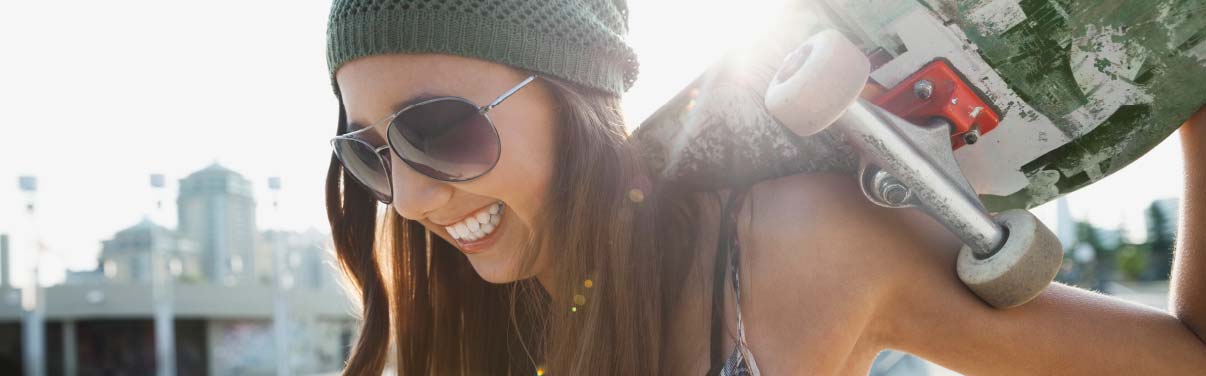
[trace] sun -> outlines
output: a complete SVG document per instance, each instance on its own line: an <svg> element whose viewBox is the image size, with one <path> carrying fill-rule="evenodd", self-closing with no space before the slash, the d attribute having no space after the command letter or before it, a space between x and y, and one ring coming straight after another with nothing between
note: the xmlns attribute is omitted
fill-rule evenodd
<svg viewBox="0 0 1206 376"><path fill-rule="evenodd" d="M641 69L637 82L624 98L624 106L630 130L646 117L686 86L727 51L750 44L753 39L767 35L771 21L788 3L784 0L748 0L744 1L692 0L656 0L652 1L633 1L629 3L629 42L637 53Z"/></svg>

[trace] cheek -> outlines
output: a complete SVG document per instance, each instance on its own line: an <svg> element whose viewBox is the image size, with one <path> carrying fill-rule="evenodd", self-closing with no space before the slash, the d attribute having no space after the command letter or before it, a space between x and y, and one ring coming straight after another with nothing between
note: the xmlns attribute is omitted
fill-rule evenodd
<svg viewBox="0 0 1206 376"><path fill-rule="evenodd" d="M538 213L551 183L555 163L554 124L550 116L531 116L519 119L499 119L496 124L501 142L501 154L498 165L488 175L490 184L496 187L500 198L506 202L529 223Z"/></svg>

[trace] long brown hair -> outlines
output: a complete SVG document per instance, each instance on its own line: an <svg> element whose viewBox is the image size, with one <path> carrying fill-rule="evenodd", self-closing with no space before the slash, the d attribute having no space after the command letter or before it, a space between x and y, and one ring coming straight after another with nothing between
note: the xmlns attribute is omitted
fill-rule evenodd
<svg viewBox="0 0 1206 376"><path fill-rule="evenodd" d="M481 280L461 253L439 237L428 234L420 223L402 218L390 209L378 223L378 206L369 193L350 178L333 156L326 183L327 208L338 259L352 286L361 293L362 329L343 373L355 375L380 374L387 363L390 344L395 346L399 375L534 375L539 369L553 375L647 375L661 373L666 313L685 275L694 246L697 210L689 195L672 191L649 176L625 129L617 98L546 76L558 114L554 176L542 214L532 234L533 244L525 252L530 267L536 248L552 255L553 275L549 294L533 279L495 285ZM347 132L346 116L341 104L338 133Z"/></svg>

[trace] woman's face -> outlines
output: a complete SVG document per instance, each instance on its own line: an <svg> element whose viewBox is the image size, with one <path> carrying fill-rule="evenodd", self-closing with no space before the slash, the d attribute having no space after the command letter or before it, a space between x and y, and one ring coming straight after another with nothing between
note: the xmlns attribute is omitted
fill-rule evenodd
<svg viewBox="0 0 1206 376"><path fill-rule="evenodd" d="M523 252L533 231L533 223L540 210L552 177L554 149L553 143L555 120L553 101L546 88L537 79L487 113L498 132L501 145L501 157L492 170L479 178L466 182L453 183L432 179L413 169L391 152L393 192L392 208L402 217L418 222L462 251L480 276L489 282L502 283L530 277L539 273L547 263L547 255L537 254L534 269L521 270L524 259ZM527 77L522 73L502 65L480 60L448 55L391 54L361 58L344 64L335 74L348 116L349 132L368 126L390 115L417 97L460 96L482 107ZM382 123L367 136L375 146L385 145L387 127Z"/></svg>

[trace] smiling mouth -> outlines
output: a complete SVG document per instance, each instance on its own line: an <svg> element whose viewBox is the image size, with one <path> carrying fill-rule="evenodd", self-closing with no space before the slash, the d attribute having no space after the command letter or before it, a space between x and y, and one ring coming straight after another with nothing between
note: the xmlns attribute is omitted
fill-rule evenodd
<svg viewBox="0 0 1206 376"><path fill-rule="evenodd" d="M493 204L489 205L470 215L461 221L451 225L445 226L447 233L455 239L461 242L471 242L485 238L497 230L504 210L504 204L500 201Z"/></svg>

